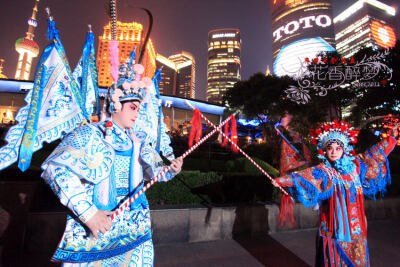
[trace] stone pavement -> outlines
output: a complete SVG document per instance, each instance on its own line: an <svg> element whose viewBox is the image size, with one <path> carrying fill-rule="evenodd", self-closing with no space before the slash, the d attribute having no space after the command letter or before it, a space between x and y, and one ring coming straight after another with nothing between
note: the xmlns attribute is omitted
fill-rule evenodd
<svg viewBox="0 0 400 267"><path fill-rule="evenodd" d="M315 246L314 247L316 233L317 229L310 229L306 230L299 230L276 233L271 235L262 235L253 237L243 236L234 238L234 240L221 240L208 242L169 244L155 246L155 266L171 266L175 267L186 266L205 266L209 267L216 266L244 266L248 267L269 266L295 266L297 267L314 265ZM386 266L398 266L400 262L400 221L376 221L368 223L368 236L371 266L375 267Z"/></svg>
<svg viewBox="0 0 400 267"><path fill-rule="evenodd" d="M308 229L306 230L299 230L280 232L269 235L265 234L254 236L235 236L234 239L227 239L208 242L182 243L172 243L159 245L155 245L155 266L169 266L173 267L188 266L194 266L219 267L224 266L231 267L242 266L249 267L270 266L274 267L293 266L299 267L308 266L313 266L315 251L314 243L317 229ZM371 266L375 267L392 266L399 266L400 260L400 221L390 220L392 221L374 221L369 223L368 228L368 236ZM22 254L15 258L12 264L0 266L21 266L25 267L32 266L60 266L60 264L49 262L50 255L32 254Z"/></svg>

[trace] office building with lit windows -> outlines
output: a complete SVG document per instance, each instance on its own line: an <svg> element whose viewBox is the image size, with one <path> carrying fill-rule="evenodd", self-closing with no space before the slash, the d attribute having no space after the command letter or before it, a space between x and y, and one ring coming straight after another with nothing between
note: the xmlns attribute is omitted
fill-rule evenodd
<svg viewBox="0 0 400 267"><path fill-rule="evenodd" d="M362 47L370 47L391 48L395 46L396 42L396 37L394 24L394 20L396 12L395 8L385 4L376 0L358 0L337 16L334 19L336 46L338 52L344 57L350 57Z"/></svg>
<svg viewBox="0 0 400 267"><path fill-rule="evenodd" d="M156 65L157 69L162 68L162 80L159 84L160 93L172 96L176 96L186 98L195 98L195 60L192 54L186 51L182 51L178 53L167 58L157 53L156 61Z"/></svg>
<svg viewBox="0 0 400 267"><path fill-rule="evenodd" d="M190 53L185 51L182 51L178 53L169 57L168 59L175 63L177 72L176 79L176 91L175 96L187 98L195 98L195 60L194 56Z"/></svg>
<svg viewBox="0 0 400 267"><path fill-rule="evenodd" d="M206 98L208 102L215 103L221 103L223 95L224 95L228 88L232 88L236 82L241 81L241 41L239 29L217 29L209 32L208 37L208 53L207 76L207 89Z"/></svg>
<svg viewBox="0 0 400 267"><path fill-rule="evenodd" d="M163 94L171 96L175 94L176 92L176 78L177 72L176 67L174 62L163 56L159 54L157 54L156 59L156 68L158 69L162 68L162 78L160 82L159 83L159 90L161 94Z"/></svg>
<svg viewBox="0 0 400 267"><path fill-rule="evenodd" d="M303 65L305 58L315 58L320 52L335 51L335 43L331 1L327 0L271 0L272 24L272 33L273 71L275 75L280 76L288 75L295 77L301 76L304 69Z"/></svg>
<svg viewBox="0 0 400 267"><path fill-rule="evenodd" d="M119 41L119 60L121 64L128 60L131 52L136 48L137 57L140 53L140 49L142 49L144 39L143 34L143 25L135 22L129 23L123 23L119 21L117 23L117 41ZM109 87L113 81L110 72L110 67L109 42L111 39L111 27L109 23L108 25L104 26L104 31L102 36L99 36L99 43L96 62L97 66L99 86L105 87ZM145 69L144 75L148 77L153 77L156 69L156 53L151 40L149 39L144 56L141 63Z"/></svg>

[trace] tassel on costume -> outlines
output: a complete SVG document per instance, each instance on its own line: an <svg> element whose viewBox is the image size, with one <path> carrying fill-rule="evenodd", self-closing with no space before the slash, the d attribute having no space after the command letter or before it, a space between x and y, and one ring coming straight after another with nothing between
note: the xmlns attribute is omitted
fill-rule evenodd
<svg viewBox="0 0 400 267"><path fill-rule="evenodd" d="M237 148L234 144L238 145L237 144L238 140L237 131L237 123L235 117L236 116L231 115L230 118L230 123L225 124L224 128L224 132L225 136L229 137L229 124L231 125L230 128L230 137L232 141L231 145L231 149L234 153L238 153L238 149ZM228 142L228 139L226 138L225 137L221 146L224 147L226 147Z"/></svg>
<svg viewBox="0 0 400 267"><path fill-rule="evenodd" d="M117 83L118 77L119 63L118 50L118 46L119 42L113 40L109 42L109 49L111 65L110 70L111 75L115 83Z"/></svg>
<svg viewBox="0 0 400 267"><path fill-rule="evenodd" d="M202 134L202 128L200 111L197 109L195 109L193 115L193 117L191 123L192 126L189 137L189 147L192 147L195 139L196 143L199 141Z"/></svg>
<svg viewBox="0 0 400 267"><path fill-rule="evenodd" d="M294 228L296 226L293 213L294 206L293 208L293 201L290 195L286 194L283 194L281 198L280 212L279 216L279 220L278 227L283 228L287 222L288 223Z"/></svg>
<svg viewBox="0 0 400 267"><path fill-rule="evenodd" d="M357 203L360 219L359 217L360 222L360 226L362 230L364 236L366 236L367 232L366 225L366 218L365 211L363 194L361 190L359 192L357 189Z"/></svg>
<svg viewBox="0 0 400 267"><path fill-rule="evenodd" d="M307 147L303 141L302 144L304 157L308 163L311 163L312 161L312 156L310 151Z"/></svg>
<svg viewBox="0 0 400 267"><path fill-rule="evenodd" d="M237 145L238 138L237 133L237 125L236 121L235 116L231 115L231 137L232 141L231 148L234 153L238 153L238 150L236 145Z"/></svg>
<svg viewBox="0 0 400 267"><path fill-rule="evenodd" d="M224 127L224 132L225 136L228 136L229 132L229 122L225 124ZM224 136L223 142L221 146L224 147L226 147L228 142L227 138L225 137Z"/></svg>

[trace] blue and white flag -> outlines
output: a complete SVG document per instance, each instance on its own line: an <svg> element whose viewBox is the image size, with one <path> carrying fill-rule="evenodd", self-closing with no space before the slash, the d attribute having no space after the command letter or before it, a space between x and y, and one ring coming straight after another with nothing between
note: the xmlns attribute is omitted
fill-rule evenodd
<svg viewBox="0 0 400 267"><path fill-rule="evenodd" d="M44 51L41 57L35 77L30 106L19 152L19 162L18 166L23 172L29 167L33 153L41 148L44 141L49 143L60 138L65 134L73 130L89 117L83 105L83 100L75 80L72 75L58 31L53 20L48 20L48 31L49 39L53 41Z"/></svg>
<svg viewBox="0 0 400 267"><path fill-rule="evenodd" d="M90 116L97 116L97 120L101 119L100 118L100 102L98 84L98 78L97 73L95 52L94 45L94 36L90 30L87 35L86 41L83 49L83 53L81 58L72 75L76 81L80 92L82 96L83 104L86 110L86 113Z"/></svg>
<svg viewBox="0 0 400 267"><path fill-rule="evenodd" d="M30 102L32 94L32 89L25 96L26 105L18 110L15 120L17 123L9 129L5 137L7 144L0 148L0 170L2 170L14 163L18 160L19 150L27 119L30 107Z"/></svg>
<svg viewBox="0 0 400 267"><path fill-rule="evenodd" d="M135 122L133 128L134 132L139 132L144 131L147 135L145 142L150 143L156 148L157 152L162 153L166 158L170 159L174 158L173 150L170 145L171 141L169 136L167 133L167 128L164 122L163 123L164 117L162 111L161 100L158 89L158 82L160 81L161 75L160 70L157 70L155 75L153 79L153 85L149 91L148 91L139 111L139 117Z"/></svg>

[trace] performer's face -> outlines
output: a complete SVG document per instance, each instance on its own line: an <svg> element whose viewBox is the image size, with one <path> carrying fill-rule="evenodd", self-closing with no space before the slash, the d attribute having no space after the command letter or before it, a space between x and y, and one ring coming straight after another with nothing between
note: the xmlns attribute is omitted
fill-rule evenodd
<svg viewBox="0 0 400 267"><path fill-rule="evenodd" d="M122 104L122 108L120 112L115 112L112 116L113 121L120 127L123 129L127 128L131 128L133 127L133 123L135 122L139 115L140 102L138 101L133 101L129 102L125 102Z"/></svg>
<svg viewBox="0 0 400 267"><path fill-rule="evenodd" d="M340 145L336 143L331 143L333 144L328 145L326 149L326 155L327 157L330 162L334 162L335 160L340 159L343 155L343 149Z"/></svg>

